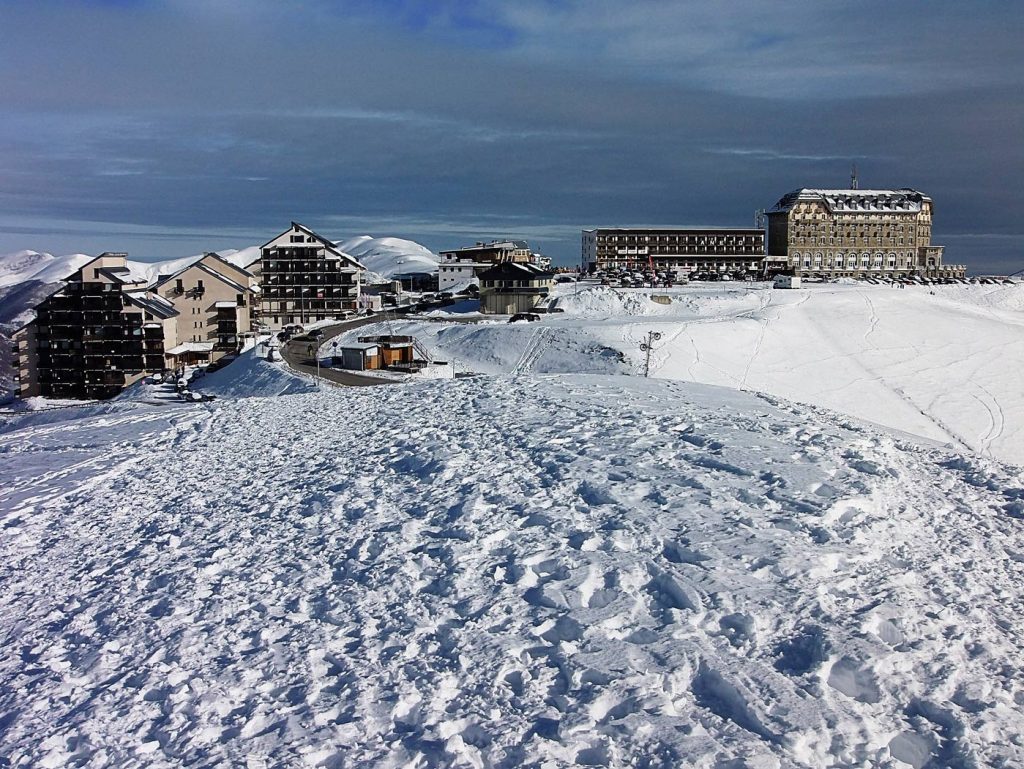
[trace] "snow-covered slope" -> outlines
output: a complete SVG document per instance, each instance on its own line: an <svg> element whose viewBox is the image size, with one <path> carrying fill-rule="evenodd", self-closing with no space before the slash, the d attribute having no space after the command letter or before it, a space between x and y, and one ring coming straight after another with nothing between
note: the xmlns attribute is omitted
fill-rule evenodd
<svg viewBox="0 0 1024 769"><path fill-rule="evenodd" d="M438 257L423 246L413 241L390 237L374 238L366 235L356 237L338 244L340 250L355 257L372 273L383 278L403 273L436 271L438 266Z"/></svg>
<svg viewBox="0 0 1024 769"><path fill-rule="evenodd" d="M0 631L0 755L12 766L422 766L967 767L1024 765L1024 597L1024 480L1017 469L907 441L829 413L717 387L623 377L538 377L468 379L160 408L134 404L20 419L0 436Z"/></svg>
<svg viewBox="0 0 1024 769"><path fill-rule="evenodd" d="M31 280L47 283L59 282L92 260L95 256L80 254L61 256L31 251L23 251L0 256L0 287L10 286ZM128 260L129 267L134 273L151 281L161 274L169 274L185 267L204 256L200 254L156 262ZM218 252L225 260L245 268L259 257L259 248L254 246L239 250L230 249Z"/></svg>
<svg viewBox="0 0 1024 769"><path fill-rule="evenodd" d="M51 254L26 250L0 256L0 287L10 286L33 280L45 283L57 282L79 269L94 257L83 254L74 254L58 257Z"/></svg>
<svg viewBox="0 0 1024 769"><path fill-rule="evenodd" d="M881 285L821 286L792 291L719 284L662 290L620 290L597 286L559 288L558 306L566 311L527 325L508 325L501 319L478 324L411 321L392 322L394 333L414 333L440 357L460 361L460 368L495 373L512 371L642 373L645 359L640 347L650 330L661 333L651 357L652 376L713 384L770 393L801 402L818 404L909 432L1024 465L1024 311L1024 286L948 286L895 288Z"/></svg>

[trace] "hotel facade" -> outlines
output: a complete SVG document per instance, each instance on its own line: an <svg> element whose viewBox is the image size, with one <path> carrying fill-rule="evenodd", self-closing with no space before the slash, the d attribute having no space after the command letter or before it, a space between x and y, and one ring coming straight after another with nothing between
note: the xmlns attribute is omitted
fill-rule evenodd
<svg viewBox="0 0 1024 769"><path fill-rule="evenodd" d="M944 248L931 243L934 206L931 198L914 189L874 190L844 189L835 190L802 188L786 194L766 213L768 258L785 263L789 271L795 274L828 277L898 276L963 277L966 271L965 265L943 265Z"/></svg>

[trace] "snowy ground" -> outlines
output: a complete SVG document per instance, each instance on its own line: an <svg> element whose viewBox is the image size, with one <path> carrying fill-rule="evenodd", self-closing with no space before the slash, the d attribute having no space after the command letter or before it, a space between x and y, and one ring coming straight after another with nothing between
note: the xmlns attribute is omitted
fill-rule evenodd
<svg viewBox="0 0 1024 769"><path fill-rule="evenodd" d="M967 767L1024 765L1024 530L1024 482L1019 469L907 440L830 413L736 390L618 376L504 376L159 407L137 402L19 417L0 437L0 767L540 766L771 767ZM253 360L246 376L270 376ZM766 313L800 312L787 303Z"/></svg>
<svg viewBox="0 0 1024 769"><path fill-rule="evenodd" d="M731 284L704 284L665 290L615 289L597 286L558 286L560 314L544 316L539 323L510 325L499 319L478 324L413 320L391 322L392 332L415 334L438 357L458 361L460 369L494 373L558 373L565 372L642 374L644 362L639 346L650 330L662 333L652 357L652 376L764 392L805 403L816 404L982 454L1024 465L1024 288L1024 284L893 288L868 284L819 286L791 291ZM668 298L669 305L652 301L651 295Z"/></svg>

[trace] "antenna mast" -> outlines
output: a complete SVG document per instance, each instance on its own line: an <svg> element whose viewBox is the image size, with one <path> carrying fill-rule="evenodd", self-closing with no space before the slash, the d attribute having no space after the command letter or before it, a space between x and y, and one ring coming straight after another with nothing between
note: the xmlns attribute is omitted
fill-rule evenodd
<svg viewBox="0 0 1024 769"><path fill-rule="evenodd" d="M853 163L851 173L851 190L858 190L859 188L857 169L856 163Z"/></svg>

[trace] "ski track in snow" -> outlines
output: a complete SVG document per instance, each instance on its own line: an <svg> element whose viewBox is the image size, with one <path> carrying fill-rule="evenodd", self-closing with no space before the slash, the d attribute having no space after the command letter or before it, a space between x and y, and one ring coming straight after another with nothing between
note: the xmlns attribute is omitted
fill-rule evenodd
<svg viewBox="0 0 1024 769"><path fill-rule="evenodd" d="M1024 482L1019 469L908 441L826 411L757 395L683 383L610 377L516 376L304 393L274 398L226 400L182 410L126 404L100 413L15 421L0 436L0 767L355 766L964 767L1024 765L1024 598Z"/></svg>

